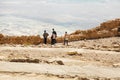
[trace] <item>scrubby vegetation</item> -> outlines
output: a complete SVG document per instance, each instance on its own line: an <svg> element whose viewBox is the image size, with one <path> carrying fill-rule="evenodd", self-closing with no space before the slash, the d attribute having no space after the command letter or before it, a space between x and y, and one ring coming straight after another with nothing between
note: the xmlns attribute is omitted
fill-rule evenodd
<svg viewBox="0 0 120 80"><path fill-rule="evenodd" d="M27 45L32 44L37 45L41 43L42 41L42 39L39 35L35 36L5 36L1 34L0 35L0 44L26 44Z"/></svg>

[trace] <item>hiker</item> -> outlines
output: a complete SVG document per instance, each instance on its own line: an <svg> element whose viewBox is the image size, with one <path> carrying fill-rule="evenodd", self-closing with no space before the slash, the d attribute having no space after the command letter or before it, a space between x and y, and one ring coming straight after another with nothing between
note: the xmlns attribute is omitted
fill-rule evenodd
<svg viewBox="0 0 120 80"><path fill-rule="evenodd" d="M44 40L44 44L47 44L47 38L49 35L46 31L45 29L43 35Z"/></svg>
<svg viewBox="0 0 120 80"><path fill-rule="evenodd" d="M68 46L69 34L68 36L67 32L65 32L64 39L64 45L67 45Z"/></svg>
<svg viewBox="0 0 120 80"><path fill-rule="evenodd" d="M56 32L53 28L52 30L53 30L51 38L51 45L54 45L56 42L57 33Z"/></svg>

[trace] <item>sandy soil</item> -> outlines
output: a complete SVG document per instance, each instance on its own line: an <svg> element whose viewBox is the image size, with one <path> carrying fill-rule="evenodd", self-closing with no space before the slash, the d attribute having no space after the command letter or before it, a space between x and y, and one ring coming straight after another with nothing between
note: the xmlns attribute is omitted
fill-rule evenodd
<svg viewBox="0 0 120 80"><path fill-rule="evenodd" d="M0 48L0 80L120 80L120 51L119 53L120 47L120 38L118 37L114 38L110 38L94 40L89 40L73 42L70 43L69 46L64 46L60 43L56 44L55 46L47 45L30 46L16 45L1 45ZM99 44L99 48L98 46Z"/></svg>

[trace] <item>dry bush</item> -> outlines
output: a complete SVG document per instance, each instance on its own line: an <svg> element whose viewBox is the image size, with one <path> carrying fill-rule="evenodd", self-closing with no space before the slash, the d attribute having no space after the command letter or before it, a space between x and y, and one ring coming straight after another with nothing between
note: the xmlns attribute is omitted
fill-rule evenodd
<svg viewBox="0 0 120 80"><path fill-rule="evenodd" d="M42 41L42 40L39 35L35 36L2 36L2 33L0 36L0 44L28 44L26 45L32 44L37 45L41 43Z"/></svg>

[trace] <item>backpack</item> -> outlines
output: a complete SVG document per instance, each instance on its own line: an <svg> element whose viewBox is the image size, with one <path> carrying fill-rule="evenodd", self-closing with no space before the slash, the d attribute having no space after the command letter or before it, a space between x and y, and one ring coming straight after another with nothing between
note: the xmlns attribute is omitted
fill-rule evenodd
<svg viewBox="0 0 120 80"><path fill-rule="evenodd" d="M56 39L57 35L56 31L53 31L53 33L55 36Z"/></svg>
<svg viewBox="0 0 120 80"><path fill-rule="evenodd" d="M56 34L52 34L52 39L56 39Z"/></svg>

